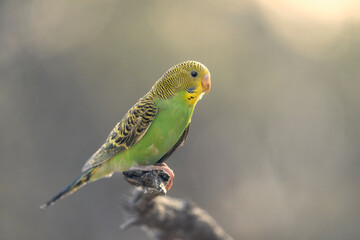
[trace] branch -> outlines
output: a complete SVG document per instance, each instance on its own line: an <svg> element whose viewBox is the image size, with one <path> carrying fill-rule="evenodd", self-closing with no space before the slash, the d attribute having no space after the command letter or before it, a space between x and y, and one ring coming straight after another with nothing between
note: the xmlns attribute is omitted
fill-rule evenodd
<svg viewBox="0 0 360 240"><path fill-rule="evenodd" d="M181 239L188 240L230 240L232 239L216 222L207 212L197 206L194 202L186 200L164 196L171 186L173 179L172 170L164 164L163 167L156 166L156 168L143 167L133 168L123 173L126 179L129 183L138 187L134 192L134 194L124 208L134 216L120 226L124 229L134 225L145 226L148 234L156 239L163 240Z"/></svg>

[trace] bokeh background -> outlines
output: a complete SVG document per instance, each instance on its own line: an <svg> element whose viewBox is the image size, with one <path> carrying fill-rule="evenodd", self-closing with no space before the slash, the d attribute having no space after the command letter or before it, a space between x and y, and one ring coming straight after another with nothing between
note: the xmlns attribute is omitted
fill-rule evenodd
<svg viewBox="0 0 360 240"><path fill-rule="evenodd" d="M360 127L360 2L356 0L283 0L135 1L125 0L59 1L39 0L23 1L1 0L0 8L0 239L149 239L138 227L122 232L118 226L128 218L121 205L131 193L131 189L119 173L110 179L102 180L90 185L45 211L40 210L39 206L77 177L83 164L103 142L112 128L135 102L148 91L154 82L172 65L190 59L202 62L210 69L212 76L212 91L197 105L188 142L167 161L176 174L175 182L169 195L193 200L209 212L234 239L288 239L347 240L360 238Z"/></svg>

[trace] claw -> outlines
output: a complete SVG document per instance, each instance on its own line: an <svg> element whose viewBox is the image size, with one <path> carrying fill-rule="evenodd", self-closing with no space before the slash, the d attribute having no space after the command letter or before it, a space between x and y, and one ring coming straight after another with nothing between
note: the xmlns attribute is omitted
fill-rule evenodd
<svg viewBox="0 0 360 240"><path fill-rule="evenodd" d="M130 168L129 171L125 171L123 175L129 175L127 181L133 184L139 181L137 179L133 180L129 174L130 173L135 176L135 175L139 174L140 175L136 177L142 177L140 176L144 174L136 171L148 172L155 171L162 171L167 173L168 175L163 174L161 175L157 175L163 178L163 182L167 185L165 187L167 192L168 191L169 191L173 183L174 177L175 176L173 171L164 163L159 163L155 165L143 166L138 166Z"/></svg>

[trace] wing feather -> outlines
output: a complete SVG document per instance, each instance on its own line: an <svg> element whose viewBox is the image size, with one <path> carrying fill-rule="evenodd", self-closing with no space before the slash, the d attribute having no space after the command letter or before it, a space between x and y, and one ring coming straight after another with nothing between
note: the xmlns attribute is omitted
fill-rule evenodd
<svg viewBox="0 0 360 240"><path fill-rule="evenodd" d="M90 168L101 164L125 149L128 149L137 143L146 133L155 117L158 110L154 103L153 99L149 97L143 98L129 110L122 120L118 123L110 133L105 142L89 159L85 164L82 169L82 171L86 171Z"/></svg>

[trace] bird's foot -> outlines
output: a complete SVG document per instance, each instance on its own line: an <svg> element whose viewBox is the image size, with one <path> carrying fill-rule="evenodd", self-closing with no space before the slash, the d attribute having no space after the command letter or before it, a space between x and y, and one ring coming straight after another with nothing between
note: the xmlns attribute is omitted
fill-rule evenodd
<svg viewBox="0 0 360 240"><path fill-rule="evenodd" d="M128 171L124 171L123 173L127 181L132 184L138 186L147 187L157 189L165 187L164 192L165 193L170 190L173 183L174 178L174 174L172 170L164 163L158 163L160 164L145 166L139 166L130 168Z"/></svg>

